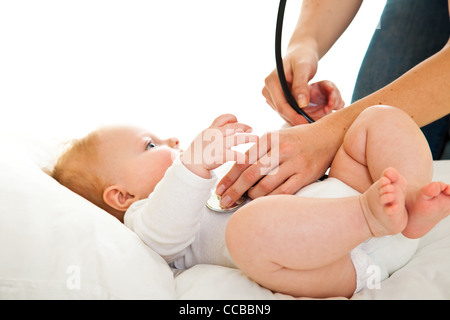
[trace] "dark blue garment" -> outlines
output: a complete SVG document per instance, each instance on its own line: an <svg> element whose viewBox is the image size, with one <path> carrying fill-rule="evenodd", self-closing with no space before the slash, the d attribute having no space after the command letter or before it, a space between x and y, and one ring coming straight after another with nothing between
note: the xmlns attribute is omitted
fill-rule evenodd
<svg viewBox="0 0 450 320"><path fill-rule="evenodd" d="M381 17L379 26L374 34L360 69L353 94L352 101L356 101L374 92L390 83L418 64L442 49L450 38L450 24L448 4L448 0L388 0ZM449 140L450 114L422 128L422 130L426 137L435 160L442 158L444 149ZM450 88L443 88L444 91Z"/></svg>

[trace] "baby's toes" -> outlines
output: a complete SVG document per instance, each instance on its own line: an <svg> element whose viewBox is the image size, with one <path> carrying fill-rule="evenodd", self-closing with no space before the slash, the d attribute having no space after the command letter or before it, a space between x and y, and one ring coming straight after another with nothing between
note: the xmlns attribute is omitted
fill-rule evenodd
<svg viewBox="0 0 450 320"><path fill-rule="evenodd" d="M429 200L436 197L443 191L443 187L445 187L439 182L432 182L422 188L421 192L423 196L426 200Z"/></svg>
<svg viewBox="0 0 450 320"><path fill-rule="evenodd" d="M399 174L397 170L393 168L388 168L383 172L383 176L386 177L393 183L397 182L399 178Z"/></svg>
<svg viewBox="0 0 450 320"><path fill-rule="evenodd" d="M380 203L385 206L388 205L392 204L395 200L396 198L394 193L385 193L380 196Z"/></svg>
<svg viewBox="0 0 450 320"><path fill-rule="evenodd" d="M445 184L447 185L446 186L444 190L443 191L444 194L448 196L450 196L450 185Z"/></svg>
<svg viewBox="0 0 450 320"><path fill-rule="evenodd" d="M385 193L391 193L395 192L395 186L391 184L387 184L383 186L378 190L380 191L380 195L384 194Z"/></svg>

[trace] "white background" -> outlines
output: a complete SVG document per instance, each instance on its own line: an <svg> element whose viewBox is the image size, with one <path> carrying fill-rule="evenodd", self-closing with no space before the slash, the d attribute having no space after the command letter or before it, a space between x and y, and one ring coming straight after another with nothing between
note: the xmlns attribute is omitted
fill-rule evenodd
<svg viewBox="0 0 450 320"><path fill-rule="evenodd" d="M266 103L261 93L265 77L275 68L274 37L278 4L278 0L177 0L167 1L103 0L58 0L2 1L0 5L0 131L19 132L38 137L64 139L82 135L103 124L124 123L144 126L162 137L177 136L184 147L199 132L209 125L216 116L223 113L233 113L241 121L253 126L257 134L280 127L284 122ZM321 60L315 81L325 79L333 80L340 88L346 102L349 103L357 72L384 5L385 0L365 0L361 9L351 26L330 52ZM287 5L283 38L283 51L298 17L301 1L290 0Z"/></svg>

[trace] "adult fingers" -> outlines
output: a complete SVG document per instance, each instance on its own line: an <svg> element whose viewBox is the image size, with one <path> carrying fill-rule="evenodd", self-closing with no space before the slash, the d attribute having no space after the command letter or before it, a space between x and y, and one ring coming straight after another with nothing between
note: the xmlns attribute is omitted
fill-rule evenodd
<svg viewBox="0 0 450 320"><path fill-rule="evenodd" d="M309 82L311 78L311 73L312 69L310 65L305 63L303 63L294 66L293 70L291 91L298 104L301 108L305 107L309 104L310 100L310 95Z"/></svg>
<svg viewBox="0 0 450 320"><path fill-rule="evenodd" d="M266 101L272 109L278 113L288 124L293 125L305 124L309 123L291 107L287 101L283 91L280 84L276 70L274 70L265 80L265 85L262 91L263 96L266 98ZM288 72L287 81L290 81L291 77Z"/></svg>
<svg viewBox="0 0 450 320"><path fill-rule="evenodd" d="M271 148L273 137L277 137L276 133L268 133L259 138L254 145L247 150L246 155L246 163L241 163L237 162L219 182L216 191L218 195L224 196L228 195L231 199L235 201L241 197L245 192L262 177L260 169L261 163L258 164L258 160L266 154Z"/></svg>

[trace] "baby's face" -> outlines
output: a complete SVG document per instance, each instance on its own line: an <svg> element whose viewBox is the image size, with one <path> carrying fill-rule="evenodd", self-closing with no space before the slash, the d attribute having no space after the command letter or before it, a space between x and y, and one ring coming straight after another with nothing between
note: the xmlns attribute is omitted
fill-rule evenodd
<svg viewBox="0 0 450 320"><path fill-rule="evenodd" d="M130 194L134 195L136 200L145 199L152 192L156 185L163 177L167 169L172 165L173 161L179 152L179 141L175 138L171 138L163 140L143 129L132 127L121 126L102 129L102 141L99 147L100 156L105 164L102 169L109 178L111 184L119 184L125 187Z"/></svg>

